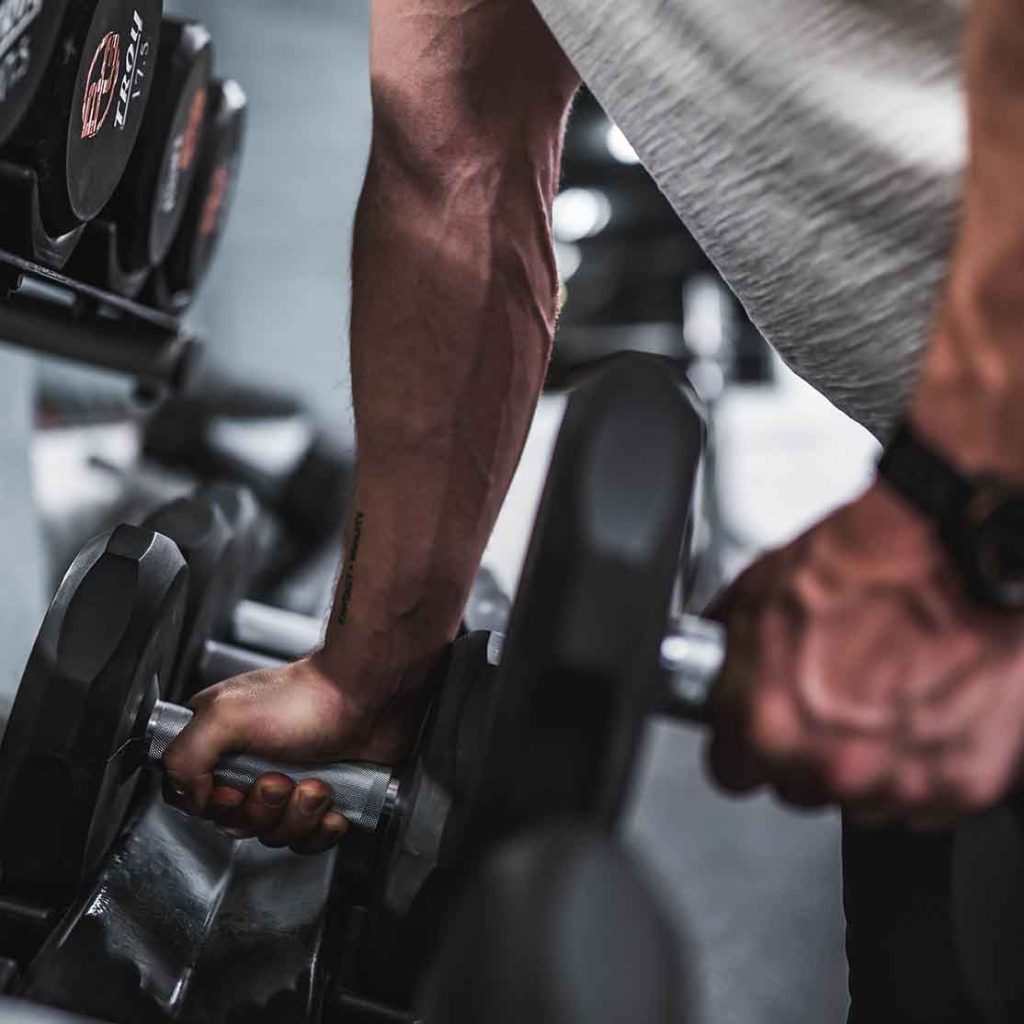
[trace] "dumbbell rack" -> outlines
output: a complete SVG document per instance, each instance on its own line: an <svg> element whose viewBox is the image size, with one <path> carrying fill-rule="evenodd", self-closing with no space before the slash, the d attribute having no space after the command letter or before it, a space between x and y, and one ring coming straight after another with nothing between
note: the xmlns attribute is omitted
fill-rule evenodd
<svg viewBox="0 0 1024 1024"><path fill-rule="evenodd" d="M76 248L87 240L93 245L91 252L98 260L105 255L115 264L117 254L108 252L117 240L96 225L84 225L59 238L49 234L41 219L36 173L25 167L0 160L0 340L5 344L135 378L141 395L148 400L184 389L192 377L202 347L196 338L183 330L178 318L114 292L77 279L64 271Z"/></svg>

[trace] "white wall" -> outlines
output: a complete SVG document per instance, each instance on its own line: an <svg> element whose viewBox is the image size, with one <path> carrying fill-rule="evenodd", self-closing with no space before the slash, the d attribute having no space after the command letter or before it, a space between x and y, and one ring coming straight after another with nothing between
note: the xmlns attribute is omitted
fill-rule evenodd
<svg viewBox="0 0 1024 1024"><path fill-rule="evenodd" d="M351 229L369 143L368 35L369 5L363 0L168 0L167 12L200 17L213 33L217 75L238 78L250 97L250 126L246 157L233 216L215 266L191 319L208 339L208 361L246 379L302 394L334 430L347 431L350 411L346 353Z"/></svg>

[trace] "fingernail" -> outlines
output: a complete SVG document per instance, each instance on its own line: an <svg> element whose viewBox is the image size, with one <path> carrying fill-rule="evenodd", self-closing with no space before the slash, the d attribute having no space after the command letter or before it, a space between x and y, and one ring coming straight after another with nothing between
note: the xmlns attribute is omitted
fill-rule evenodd
<svg viewBox="0 0 1024 1024"><path fill-rule="evenodd" d="M272 807L279 807L285 804L289 797L289 791L287 788L270 785L263 785L260 790L260 797L263 802Z"/></svg>
<svg viewBox="0 0 1024 1024"><path fill-rule="evenodd" d="M306 813L314 813L320 809L326 802L326 798L321 794L306 792L301 792L299 796L299 805L301 810Z"/></svg>
<svg viewBox="0 0 1024 1024"><path fill-rule="evenodd" d="M341 834L347 831L349 823L345 817L335 812L331 812L325 816L322 825L323 829L327 832Z"/></svg>
<svg viewBox="0 0 1024 1024"><path fill-rule="evenodd" d="M188 806L187 794L184 788L165 777L163 781L163 795L164 799L167 804L180 810L186 810Z"/></svg>

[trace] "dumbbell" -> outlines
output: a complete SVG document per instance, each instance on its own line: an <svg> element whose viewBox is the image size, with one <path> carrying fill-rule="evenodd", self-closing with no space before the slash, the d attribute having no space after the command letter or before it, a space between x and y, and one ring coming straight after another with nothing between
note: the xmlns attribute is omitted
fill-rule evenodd
<svg viewBox="0 0 1024 1024"><path fill-rule="evenodd" d="M248 590L264 559L262 535L266 522L256 500L246 488L224 483L202 485L192 496L178 499L158 508L143 521L142 526L171 539L186 559L190 579L180 649L175 661L173 674L162 691L163 696L173 699L189 697L196 689L193 678L197 664L203 659L206 646L216 638L225 638L232 613Z"/></svg>
<svg viewBox="0 0 1024 1024"><path fill-rule="evenodd" d="M21 122L37 93L57 46L68 0L59 0L46 4L33 0L7 5L0 20L0 146L6 143Z"/></svg>
<svg viewBox="0 0 1024 1024"><path fill-rule="evenodd" d="M122 527L89 541L72 564L48 610L26 665L0 748L0 883L3 894L53 908L69 900L81 882L96 870L123 824L139 776L127 742L148 720L149 708L172 673L186 607L188 569L179 550L168 538L132 527Z"/></svg>
<svg viewBox="0 0 1024 1024"><path fill-rule="evenodd" d="M703 421L666 362L635 354L617 359L570 398L504 644L487 632L465 635L449 652L422 735L405 770L361 765L302 767L229 759L217 770L241 785L264 771L336 781L337 807L380 836L360 961L368 989L405 999L422 971L450 902L446 895L490 849L520 830L557 816L576 816L605 831L616 826L647 715L672 704L659 660L703 442ZM46 616L24 677L0 752L0 866L4 890L53 902L69 894L118 829L141 764L155 760L187 720L188 712L159 702L174 671L187 602L185 561L174 542L150 530L123 526L90 545L76 560Z"/></svg>
<svg viewBox="0 0 1024 1024"><path fill-rule="evenodd" d="M224 231L234 198L241 166L247 111L247 98L241 86L234 80L212 82L208 91L206 124L196 173L182 221L170 251L160 270L169 295L193 295L205 279Z"/></svg>
<svg viewBox="0 0 1024 1024"><path fill-rule="evenodd" d="M130 271L157 265L166 257L182 220L199 163L199 155L206 119L207 92L212 68L212 42L208 30L198 22L165 18L161 31L152 103L123 179L103 215L118 225L119 254L123 270Z"/></svg>
<svg viewBox="0 0 1024 1024"><path fill-rule="evenodd" d="M113 195L131 158L150 96L163 6L162 0L76 0L72 3L21 4L26 30L14 45L21 61L25 44L38 49L27 54L29 69L12 94L10 110L5 101L1 134L14 128L3 154L33 167L38 175L42 218L49 233L60 236L97 216ZM6 70L14 50L0 56Z"/></svg>
<svg viewBox="0 0 1024 1024"><path fill-rule="evenodd" d="M172 526L197 571L193 580L179 544L150 529L123 525L89 542L71 565L46 615L22 679L0 749L0 890L50 905L67 899L81 879L96 869L122 823L142 764L158 764L165 748L190 719L191 711L159 700L175 685L215 620L219 602L238 587L238 565L246 556L251 496L230 486L170 504L152 519ZM294 778L320 777L335 791L337 807L359 827L376 828L394 804L397 784L389 768L353 765L294 767L234 757L221 766L223 782L245 789L265 772L280 770ZM227 530L228 516L243 529ZM259 655L248 653L247 670Z"/></svg>

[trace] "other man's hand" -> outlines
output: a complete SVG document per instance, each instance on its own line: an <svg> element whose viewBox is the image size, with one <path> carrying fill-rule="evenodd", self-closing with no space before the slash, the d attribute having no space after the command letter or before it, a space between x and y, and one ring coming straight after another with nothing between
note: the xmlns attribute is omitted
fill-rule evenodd
<svg viewBox="0 0 1024 1024"><path fill-rule="evenodd" d="M716 698L714 736L709 753L714 776L726 788L740 793L770 783L786 801L805 807L838 802L863 823L902 821L919 828L943 827L999 801L1018 780L1024 749L1024 617L982 608L969 601L951 563L930 527L883 483L876 483L867 493L788 546L757 562L730 588L719 611L728 628L729 650Z"/></svg>

